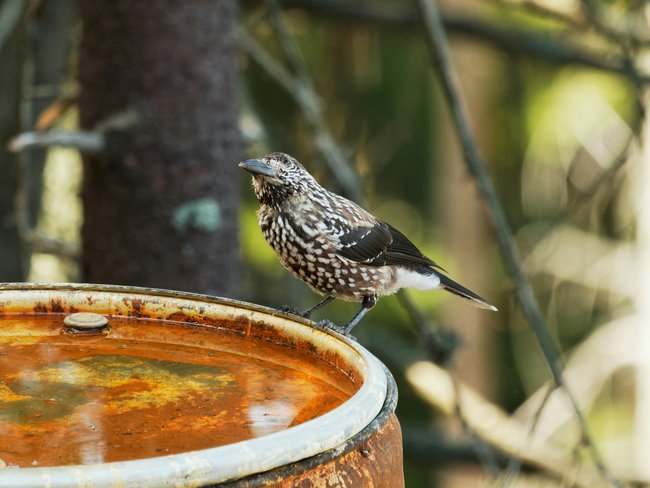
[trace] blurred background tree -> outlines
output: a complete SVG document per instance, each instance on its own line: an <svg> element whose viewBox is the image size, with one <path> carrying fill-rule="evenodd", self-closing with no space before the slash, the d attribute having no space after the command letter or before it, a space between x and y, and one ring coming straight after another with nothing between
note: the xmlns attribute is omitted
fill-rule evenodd
<svg viewBox="0 0 650 488"><path fill-rule="evenodd" d="M242 0L236 21L230 2L102 2L51 2L4 0L0 5L0 138L0 281L101 281L218 293L272 306L313 304L315 296L282 268L256 226L256 204L244 174L237 175L236 162L280 149L297 157L327 187L357 200L401 230L459 280L497 304L501 312L490 315L444 294L416 292L382 300L355 331L359 341L382 359L395 374L401 394L397 413L403 426L407 486L472 486L492 478L512 485L650 482L650 417L644 414L650 406L650 302L645 281L650 274L650 202L647 196L650 158L644 138L650 35L646 2L591 0L470 0L442 2L444 27L451 40L451 60L460 82L456 95L467 103L472 139L487 165L513 238L494 228L494 211L466 163L467 147L459 144L457 119L449 116L449 93L438 76L444 66L430 61L437 45L416 1ZM541 324L563 354L565 388L553 389L548 364L529 325L531 314L518 298L526 293L503 249L514 244L541 311ZM355 305L338 302L319 314L342 323L354 313ZM574 413L565 391L569 391L583 417ZM234 89L238 91L240 111L236 117ZM246 145L240 152L238 125Z"/></svg>

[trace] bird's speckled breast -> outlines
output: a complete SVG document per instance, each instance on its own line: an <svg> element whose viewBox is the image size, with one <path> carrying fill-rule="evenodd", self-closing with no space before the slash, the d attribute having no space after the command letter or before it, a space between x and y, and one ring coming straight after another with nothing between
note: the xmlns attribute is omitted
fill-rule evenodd
<svg viewBox="0 0 650 488"><path fill-rule="evenodd" d="M361 302L366 295L387 295L396 292L395 273L392 266L376 267L358 263L336 254L334 246L327 234L319 228L319 221L304 219L298 222L294 220L296 215L315 215L307 213L286 212L263 204L258 213L258 223L266 240L278 255L282 264L299 279L305 282L317 293L333 296L343 300Z"/></svg>

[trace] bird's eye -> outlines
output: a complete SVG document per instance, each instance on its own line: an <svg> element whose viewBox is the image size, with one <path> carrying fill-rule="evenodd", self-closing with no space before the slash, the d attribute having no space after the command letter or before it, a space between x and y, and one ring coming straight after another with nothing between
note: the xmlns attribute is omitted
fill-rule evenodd
<svg viewBox="0 0 650 488"><path fill-rule="evenodd" d="M285 164L288 164L289 160L288 162L288 158L284 157L282 162Z"/></svg>

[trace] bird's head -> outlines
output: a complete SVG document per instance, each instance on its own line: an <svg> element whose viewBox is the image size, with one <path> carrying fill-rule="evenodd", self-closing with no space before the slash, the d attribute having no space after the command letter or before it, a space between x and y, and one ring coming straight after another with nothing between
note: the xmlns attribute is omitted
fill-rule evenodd
<svg viewBox="0 0 650 488"><path fill-rule="evenodd" d="M239 167L251 173L253 177L253 185L257 198L263 203L269 204L278 203L285 199L295 195L305 194L316 181L295 158L285 153L275 152L258 159L248 160L239 163Z"/></svg>

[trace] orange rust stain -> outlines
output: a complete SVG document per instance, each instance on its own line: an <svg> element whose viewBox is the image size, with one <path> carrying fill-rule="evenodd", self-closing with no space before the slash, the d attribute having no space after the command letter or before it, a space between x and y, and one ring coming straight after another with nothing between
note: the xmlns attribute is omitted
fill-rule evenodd
<svg viewBox="0 0 650 488"><path fill-rule="evenodd" d="M60 333L64 315L5 314L0 317L0 429L0 458L9 464L23 467L64 465L119 461L183 452L227 444L275 432L314 418L340 405L356 391L359 383L317 355L294 345L290 347L259 338L253 341L233 331L183 323L111 316L108 334L86 337Z"/></svg>
<svg viewBox="0 0 650 488"><path fill-rule="evenodd" d="M50 311L56 313L62 313L65 311L61 303L61 299L58 299L54 298L50 300Z"/></svg>
<svg viewBox="0 0 650 488"><path fill-rule="evenodd" d="M37 302L32 306L31 310L25 310L26 313L32 311L36 313L74 313L79 310L75 307L68 304L64 304L61 299L53 298L47 303ZM2 308L2 303L0 303L0 308Z"/></svg>
<svg viewBox="0 0 650 488"><path fill-rule="evenodd" d="M136 298L126 297L121 300L125 305L129 307L129 313L128 311L129 316L134 317L141 317L146 315L143 312L143 308L144 302L142 299Z"/></svg>
<svg viewBox="0 0 650 488"><path fill-rule="evenodd" d="M166 317L166 320L172 321L183 322L191 322L192 318L187 316L185 313L178 311L171 314Z"/></svg>
<svg viewBox="0 0 650 488"><path fill-rule="evenodd" d="M279 488L353 488L362 487L385 488L404 488L404 482L401 427L394 413L382 428L364 443L353 450L326 463L304 472L294 475L280 475L274 482L270 480L269 485Z"/></svg>
<svg viewBox="0 0 650 488"><path fill-rule="evenodd" d="M250 334L251 322L248 316L242 314L235 317L227 326L231 329L237 331L245 335Z"/></svg>

